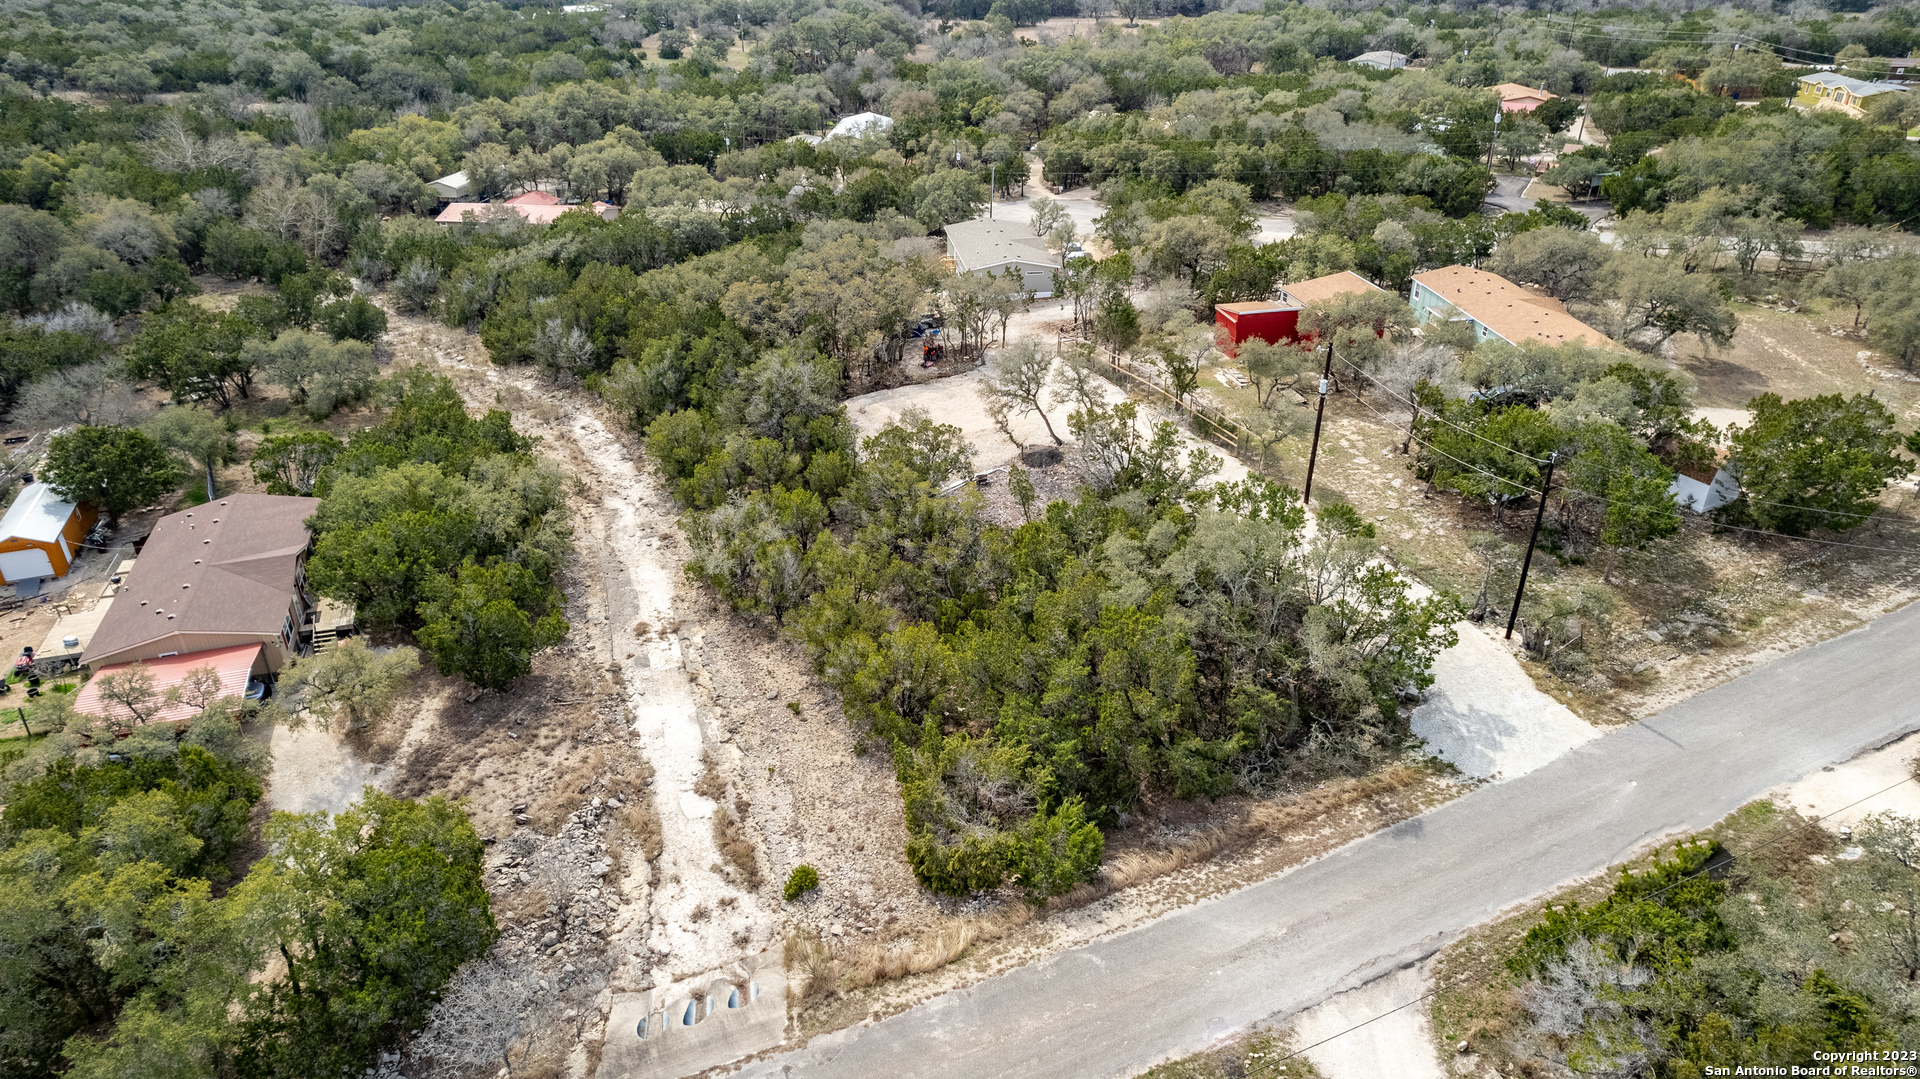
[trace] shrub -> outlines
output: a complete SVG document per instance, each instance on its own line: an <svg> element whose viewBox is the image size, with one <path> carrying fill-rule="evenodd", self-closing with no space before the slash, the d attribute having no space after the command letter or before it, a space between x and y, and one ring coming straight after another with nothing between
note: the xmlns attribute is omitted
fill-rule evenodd
<svg viewBox="0 0 1920 1079"><path fill-rule="evenodd" d="M788 902L794 901L806 892L818 888L819 878L817 871L809 865L803 864L793 869L783 889L783 899Z"/></svg>

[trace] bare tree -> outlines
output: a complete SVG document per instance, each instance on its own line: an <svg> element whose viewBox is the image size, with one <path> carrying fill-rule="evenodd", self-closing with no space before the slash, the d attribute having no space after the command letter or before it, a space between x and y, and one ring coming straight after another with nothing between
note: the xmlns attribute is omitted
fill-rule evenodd
<svg viewBox="0 0 1920 1079"><path fill-rule="evenodd" d="M1402 455L1410 452L1410 446L1422 408L1423 387L1432 387L1447 396L1454 396L1456 389L1461 387L1456 356L1452 348L1428 343L1408 342L1396 346L1377 366L1373 378L1392 406L1409 412L1409 421L1401 448Z"/></svg>
<svg viewBox="0 0 1920 1079"><path fill-rule="evenodd" d="M233 695L222 693L223 683L219 673L210 665L188 670L180 683L168 688L163 698L167 706L183 702L198 712L203 713L224 697Z"/></svg>
<svg viewBox="0 0 1920 1079"><path fill-rule="evenodd" d="M126 717L138 724L146 724L167 705L166 699L157 691L153 675L144 663L136 662L121 671L99 676L96 680L98 696L111 707L123 711Z"/></svg>
<svg viewBox="0 0 1920 1079"><path fill-rule="evenodd" d="M362 728L386 716L393 697L419 666L418 651L404 645L376 652L363 641L351 638L328 652L297 660L280 675L284 706L297 715L302 708L327 727L336 716L344 716L350 728Z"/></svg>
<svg viewBox="0 0 1920 1079"><path fill-rule="evenodd" d="M141 421L151 409L135 395L130 384L122 378L116 365L107 360L47 371L23 390L10 415L11 422L26 427L57 427L75 423L94 426L132 426Z"/></svg>
<svg viewBox="0 0 1920 1079"><path fill-rule="evenodd" d="M1024 338L999 352L979 385L979 391L1003 432L1018 445L1004 419L1008 411L1021 415L1037 413L1056 446L1065 442L1053 428L1043 406L1043 395L1052 382L1053 357L1047 354L1033 338Z"/></svg>
<svg viewBox="0 0 1920 1079"><path fill-rule="evenodd" d="M503 1066L510 1075L517 1063L524 1065L544 1037L560 1036L557 994L543 987L539 969L490 957L471 962L457 972L410 1048L415 1059L429 1064L431 1076L451 1078L493 1073ZM527 1040L516 1062L512 1053L525 1032Z"/></svg>

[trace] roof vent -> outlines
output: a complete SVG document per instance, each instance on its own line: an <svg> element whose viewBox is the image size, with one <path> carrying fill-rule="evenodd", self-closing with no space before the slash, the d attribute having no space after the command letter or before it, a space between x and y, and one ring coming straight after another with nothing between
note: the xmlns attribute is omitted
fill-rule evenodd
<svg viewBox="0 0 1920 1079"><path fill-rule="evenodd" d="M190 583L182 583L182 589L186 589L190 588Z"/></svg>
<svg viewBox="0 0 1920 1079"><path fill-rule="evenodd" d="M193 560L193 564L202 564L202 560L198 559Z"/></svg>

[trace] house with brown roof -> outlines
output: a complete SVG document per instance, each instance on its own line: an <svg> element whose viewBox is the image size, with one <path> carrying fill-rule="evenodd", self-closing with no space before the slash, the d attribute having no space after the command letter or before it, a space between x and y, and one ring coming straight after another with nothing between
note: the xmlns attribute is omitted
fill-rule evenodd
<svg viewBox="0 0 1920 1079"><path fill-rule="evenodd" d="M304 567L312 538L304 522L321 504L316 498L241 493L161 518L141 551L135 569L120 586L112 606L87 644L80 661L97 675L111 666L242 647L251 659L247 665L268 673L280 670L298 652L312 602L305 592Z"/></svg>
<svg viewBox="0 0 1920 1079"><path fill-rule="evenodd" d="M1579 342L1593 348L1617 350L1618 346L1605 335L1568 314L1559 300L1534 294L1491 272L1455 265L1414 275L1409 300L1417 321L1424 323L1432 319L1470 322L1477 340L1497 339L1517 345L1532 341L1555 345Z"/></svg>

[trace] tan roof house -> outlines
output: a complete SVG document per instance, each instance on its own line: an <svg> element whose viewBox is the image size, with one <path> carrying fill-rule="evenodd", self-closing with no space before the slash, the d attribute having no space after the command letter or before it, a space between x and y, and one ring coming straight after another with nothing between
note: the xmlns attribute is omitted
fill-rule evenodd
<svg viewBox="0 0 1920 1079"><path fill-rule="evenodd" d="M1520 112L1530 112L1546 102L1558 96L1541 88L1529 87L1514 83L1505 83L1490 87L1499 98L1501 111L1505 113Z"/></svg>
<svg viewBox="0 0 1920 1079"><path fill-rule="evenodd" d="M1477 340L1497 339L1518 345L1531 340L1553 345L1580 342L1592 348L1617 349L1615 341L1568 314L1558 300L1534 294L1491 272L1455 265L1414 275L1409 303L1420 323L1434 318L1471 323Z"/></svg>
<svg viewBox="0 0 1920 1079"><path fill-rule="evenodd" d="M85 649L80 661L97 672L107 666L248 645L258 647L263 671L279 671L298 650L310 603L304 591L304 567L311 538L304 521L320 507L319 499L258 494L238 494L164 517L156 525L130 574Z"/></svg>

